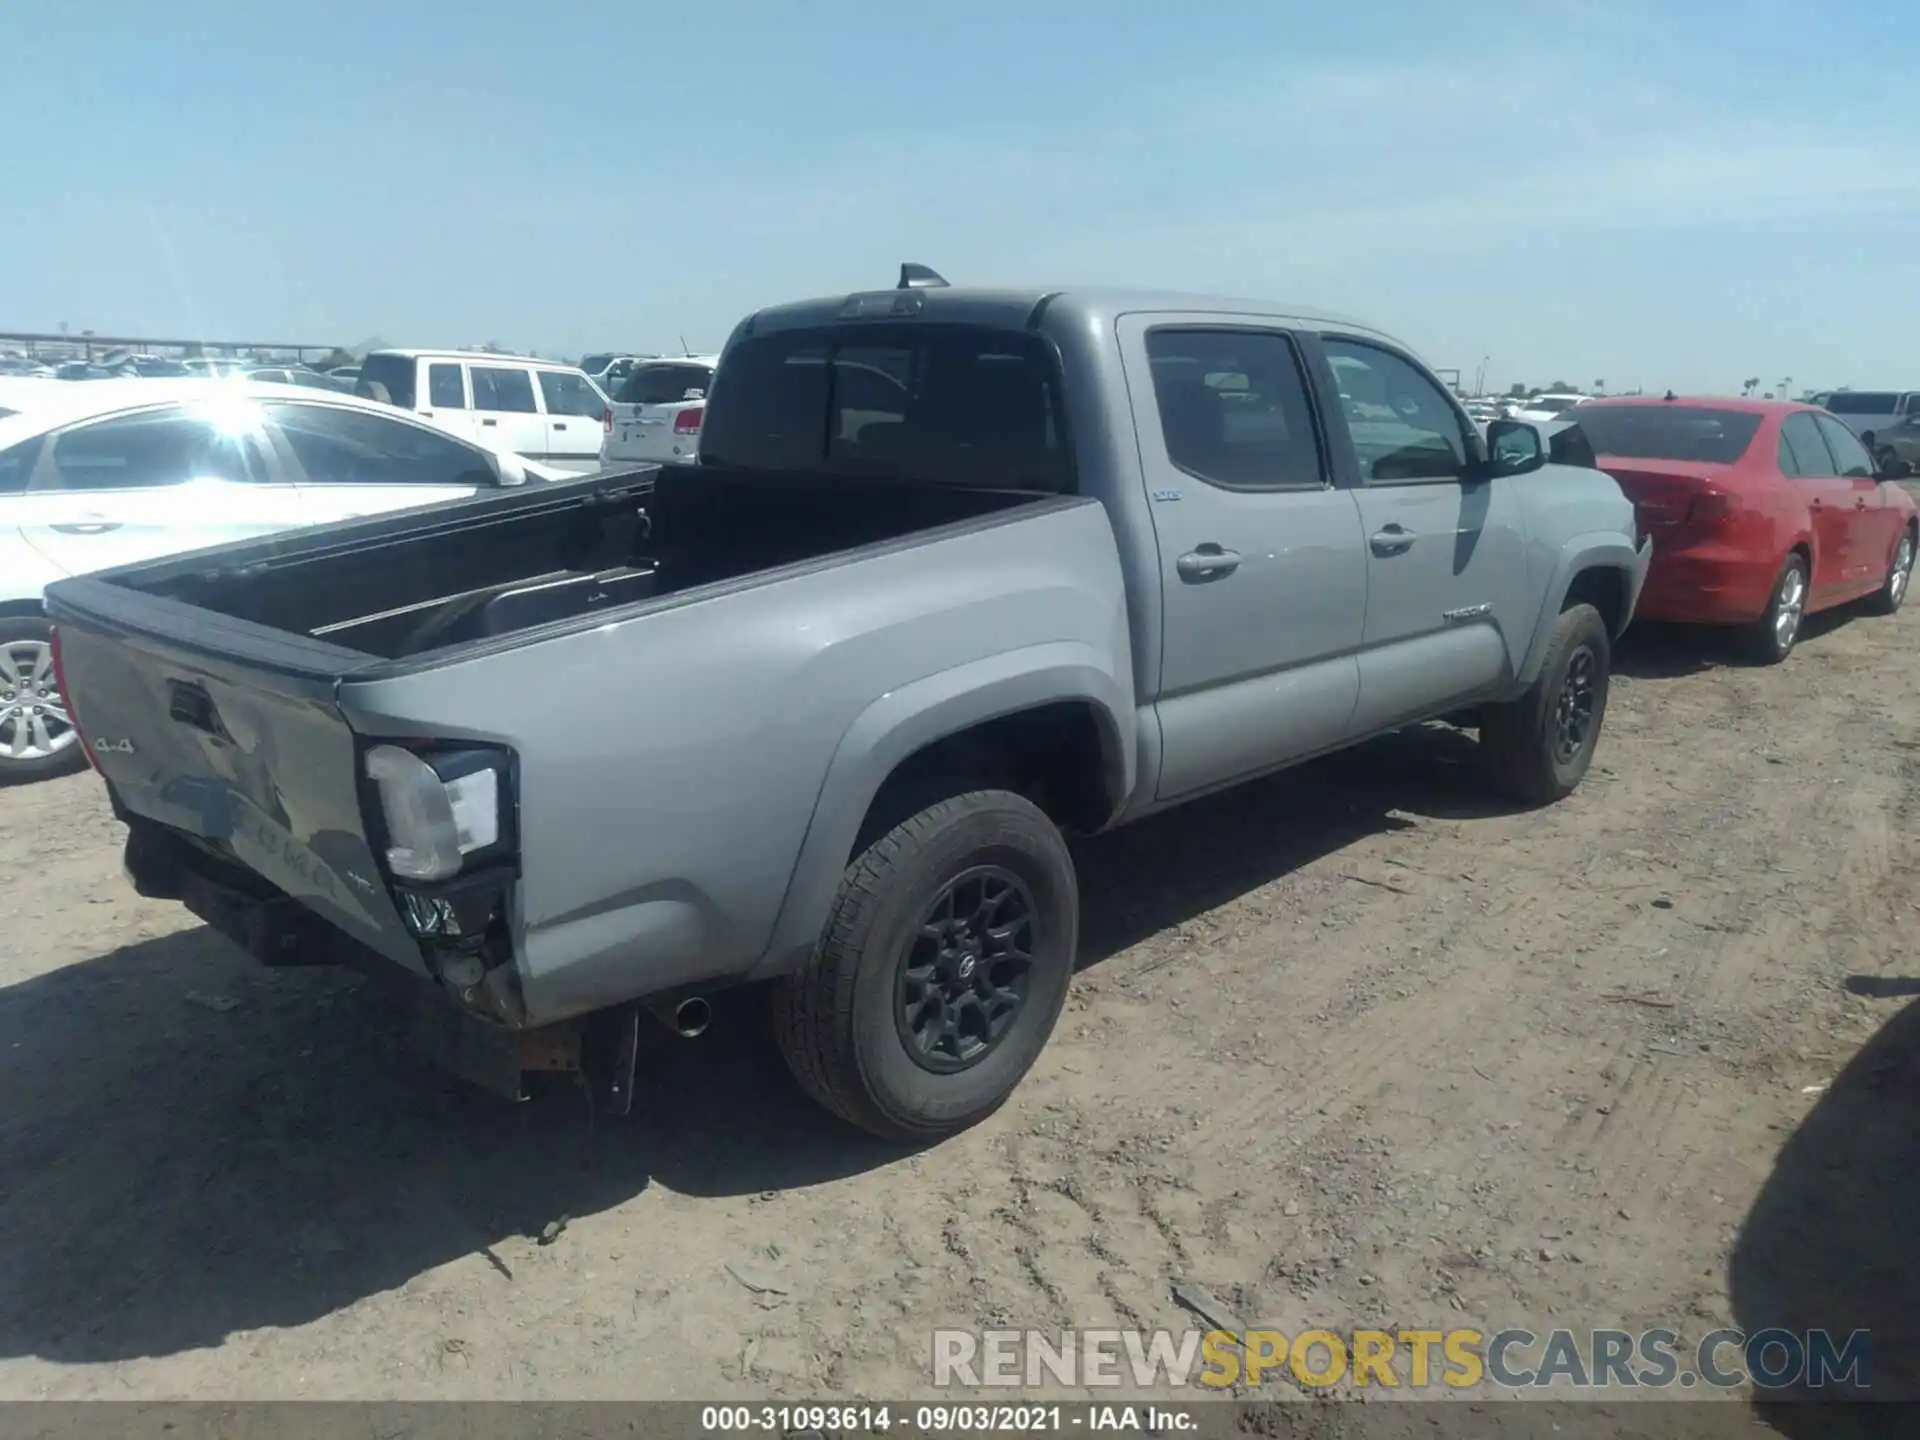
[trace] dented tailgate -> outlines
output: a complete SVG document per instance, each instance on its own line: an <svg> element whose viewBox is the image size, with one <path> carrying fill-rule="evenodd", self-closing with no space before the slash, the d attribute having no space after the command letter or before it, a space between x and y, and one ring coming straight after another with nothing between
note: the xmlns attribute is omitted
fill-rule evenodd
<svg viewBox="0 0 1920 1440"><path fill-rule="evenodd" d="M97 765L124 809L202 839L370 947L410 969L425 973L420 951L397 911L375 859L359 803L359 742L334 701L340 677L370 660L359 652L291 636L83 578L50 587L48 602L58 631L64 680Z"/></svg>

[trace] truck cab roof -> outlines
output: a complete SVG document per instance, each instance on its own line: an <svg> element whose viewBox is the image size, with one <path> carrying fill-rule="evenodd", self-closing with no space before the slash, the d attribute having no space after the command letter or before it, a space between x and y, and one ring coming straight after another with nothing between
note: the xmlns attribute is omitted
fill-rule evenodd
<svg viewBox="0 0 1920 1440"><path fill-rule="evenodd" d="M1174 312L1239 315L1384 336L1376 327L1349 317L1291 303L1164 290L1108 287L1004 288L943 286L935 288L885 289L793 302L760 310L741 323L736 336L786 329L823 327L848 321L895 319L1019 329L1036 328L1044 314L1091 324L1109 323L1125 313Z"/></svg>

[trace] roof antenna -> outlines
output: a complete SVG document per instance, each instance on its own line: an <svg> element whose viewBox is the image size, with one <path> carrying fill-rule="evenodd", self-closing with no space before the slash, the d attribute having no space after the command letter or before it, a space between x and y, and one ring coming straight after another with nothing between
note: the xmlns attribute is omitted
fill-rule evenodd
<svg viewBox="0 0 1920 1440"><path fill-rule="evenodd" d="M1668 389L1663 397L1665 401L1675 401L1678 397L1672 389Z"/></svg>
<svg viewBox="0 0 1920 1440"><path fill-rule="evenodd" d="M903 290L929 288L949 288L949 282L928 266L912 262L902 263L897 288Z"/></svg>
<svg viewBox="0 0 1920 1440"><path fill-rule="evenodd" d="M686 342L683 334L678 337L682 346L684 356L691 357L692 353Z"/></svg>

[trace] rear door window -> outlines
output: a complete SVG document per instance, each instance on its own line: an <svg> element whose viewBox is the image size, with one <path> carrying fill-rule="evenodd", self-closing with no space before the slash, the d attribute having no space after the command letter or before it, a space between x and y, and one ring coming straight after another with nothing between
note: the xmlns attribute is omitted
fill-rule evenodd
<svg viewBox="0 0 1920 1440"><path fill-rule="evenodd" d="M606 407L603 398L583 374L562 371L558 372L540 371L539 381L548 414L599 418Z"/></svg>
<svg viewBox="0 0 1920 1440"><path fill-rule="evenodd" d="M211 423L174 407L77 425L58 434L41 451L27 487L35 491L95 492L180 485L200 478L244 483L259 478L250 468L242 439L224 434Z"/></svg>
<svg viewBox="0 0 1920 1440"><path fill-rule="evenodd" d="M472 385L474 410L513 413L538 413L531 376L526 369L475 365L469 367Z"/></svg>
<svg viewBox="0 0 1920 1440"><path fill-rule="evenodd" d="M1155 398L1168 458L1180 469L1216 486L1247 490L1319 488L1327 482L1302 368L1292 340L1281 332L1157 328L1145 337Z"/></svg>
<svg viewBox="0 0 1920 1440"><path fill-rule="evenodd" d="M891 476L934 482L1069 492L1075 483L1060 397L1057 359L1044 341L1030 333L969 326L909 325L777 332L738 343L715 376L701 445L704 463L775 469Z"/></svg>
<svg viewBox="0 0 1920 1440"><path fill-rule="evenodd" d="M1812 418L1832 455L1841 476L1852 478L1871 478L1874 473L1873 463L1861 441L1844 425L1825 414L1815 414Z"/></svg>
<svg viewBox="0 0 1920 1440"><path fill-rule="evenodd" d="M400 419L342 407L289 403L264 405L264 419L279 435L298 467L297 484L482 486L496 483L497 475L482 452L435 430Z"/></svg>
<svg viewBox="0 0 1920 1440"><path fill-rule="evenodd" d="M440 362L429 365L429 404L436 409L466 409L466 401L463 368L459 363Z"/></svg>
<svg viewBox="0 0 1920 1440"><path fill-rule="evenodd" d="M1785 474L1798 478L1831 478L1838 474L1834 459L1816 426L1814 412L1797 412L1786 417L1782 424L1780 446L1781 469Z"/></svg>

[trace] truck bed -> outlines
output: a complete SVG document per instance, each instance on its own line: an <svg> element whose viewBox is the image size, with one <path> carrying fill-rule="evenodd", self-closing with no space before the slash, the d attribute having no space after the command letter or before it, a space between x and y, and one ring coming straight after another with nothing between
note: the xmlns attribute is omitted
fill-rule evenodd
<svg viewBox="0 0 1920 1440"><path fill-rule="evenodd" d="M852 551L1049 498L1016 491L686 467L607 476L258 541L101 574L103 584L392 661L504 637Z"/></svg>
<svg viewBox="0 0 1920 1440"><path fill-rule="evenodd" d="M523 1024L547 1023L642 995L746 973L763 956L828 770L859 718L918 684L1038 646L1057 663L1127 673L1124 593L1111 529L1097 501L1053 494L699 468L661 474L647 467L231 546L59 582L47 589L65 687L118 814L130 824L129 866L144 894L177 899L261 956L339 954L301 920L307 911L357 946L422 976L436 973L403 909L365 769L368 746L490 751L509 765L509 858L446 884L490 886L511 930L462 929L514 960L516 997L501 1013Z"/></svg>

